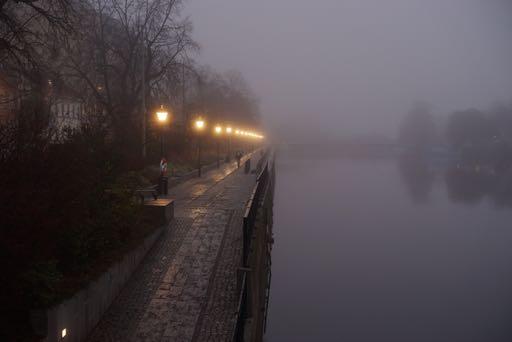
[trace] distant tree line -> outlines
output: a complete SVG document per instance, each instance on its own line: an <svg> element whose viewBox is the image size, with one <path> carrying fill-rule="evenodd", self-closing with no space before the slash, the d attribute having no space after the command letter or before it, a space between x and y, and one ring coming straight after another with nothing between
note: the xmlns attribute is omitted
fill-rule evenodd
<svg viewBox="0 0 512 342"><path fill-rule="evenodd" d="M486 111L472 108L453 112L442 123L432 115L430 106L425 103L416 103L403 120L400 129L399 139L400 143L415 152L428 149L435 145L443 145L458 153L464 161L477 163L488 162L497 163L504 167L512 163L512 104L499 104Z"/></svg>
<svg viewBox="0 0 512 342"><path fill-rule="evenodd" d="M403 120L400 128L399 141L406 153L401 156L399 165L404 180L414 199L421 202L426 201L434 181L434 177L430 161L432 157L440 157L439 153L449 161L444 171L444 177L451 200L471 204L488 197L497 206L512 206L512 103L496 105L486 111L471 108L453 112L442 120L433 116L429 105L425 103L416 103Z"/></svg>

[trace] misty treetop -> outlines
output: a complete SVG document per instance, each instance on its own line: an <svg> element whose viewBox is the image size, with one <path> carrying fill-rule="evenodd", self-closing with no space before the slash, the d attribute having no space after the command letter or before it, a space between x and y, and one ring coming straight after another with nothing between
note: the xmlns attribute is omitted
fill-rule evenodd
<svg viewBox="0 0 512 342"><path fill-rule="evenodd" d="M197 72L200 79L199 91L193 97L188 111L193 112L200 113L203 108L207 110L207 114L210 119L221 123L227 121L235 124L248 125L254 127L259 125L260 117L258 101L249 85L240 72L233 70L223 73L216 72L209 67L203 67Z"/></svg>
<svg viewBox="0 0 512 342"><path fill-rule="evenodd" d="M400 127L399 137L399 141L403 144L407 145L417 150L422 149L432 144L435 138L435 126L431 111L430 105L425 102L416 102L404 118Z"/></svg>

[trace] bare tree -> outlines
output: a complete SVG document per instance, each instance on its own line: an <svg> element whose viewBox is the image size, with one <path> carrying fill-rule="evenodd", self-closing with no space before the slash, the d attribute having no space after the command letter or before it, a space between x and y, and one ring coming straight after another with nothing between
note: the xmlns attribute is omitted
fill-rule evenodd
<svg viewBox="0 0 512 342"><path fill-rule="evenodd" d="M24 128L26 134L36 135L41 133L48 122L49 112L48 100L50 79L52 74L51 65L48 61L52 58L54 47L46 38L50 36L54 37L63 35L71 30L69 19L72 8L70 0L43 0L39 1L23 0L0 0L0 72L4 85L8 90L0 100L0 104L13 110L16 114L13 118L22 126L30 125Z"/></svg>
<svg viewBox="0 0 512 342"><path fill-rule="evenodd" d="M243 125L250 125L254 127L259 121L259 109L258 102L250 87L240 72L236 71L230 71L223 74L218 73L207 67L203 67L198 70L201 81L197 86L202 88L195 91L195 95L192 99L191 110L199 113L204 110L207 110L207 114L210 119L222 122L231 122Z"/></svg>
<svg viewBox="0 0 512 342"><path fill-rule="evenodd" d="M59 62L60 69L69 88L79 89L79 93L93 99L101 108L113 130L114 135L126 142L127 137L139 136L133 134L139 125L144 111L141 107L143 102L148 103L151 109L153 99L166 90L166 81L171 73L178 72L179 59L187 50L197 48L190 36L191 25L188 20L180 17L181 1L175 0L155 0L151 1L137 0L91 0L86 2L78 9L79 15L72 25L78 28L74 34L67 37L62 44L64 52Z"/></svg>
<svg viewBox="0 0 512 342"><path fill-rule="evenodd" d="M47 51L48 46L45 39L48 33L58 35L71 30L69 23L69 17L72 8L69 0L43 0L39 1L27 0L0 0L0 64L7 64L11 69L15 69L30 80L34 80L34 70L39 70L45 65L41 58Z"/></svg>

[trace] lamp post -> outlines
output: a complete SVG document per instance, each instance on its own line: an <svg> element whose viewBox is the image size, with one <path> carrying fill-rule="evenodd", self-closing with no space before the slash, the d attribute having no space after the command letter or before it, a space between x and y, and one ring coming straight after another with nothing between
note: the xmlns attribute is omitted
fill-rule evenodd
<svg viewBox="0 0 512 342"><path fill-rule="evenodd" d="M198 133L198 158L197 162L198 172L198 177L201 177L202 172L201 157L201 140L202 132L204 129L206 125L205 121L200 118L195 120L194 125L195 129Z"/></svg>
<svg viewBox="0 0 512 342"><path fill-rule="evenodd" d="M216 143L217 151L217 168L221 167L220 166L220 136L222 133L222 128L220 125L216 125L218 126L215 126L214 131L215 134L217 139Z"/></svg>
<svg viewBox="0 0 512 342"><path fill-rule="evenodd" d="M241 137L241 132L238 128L234 130L234 135L235 139L236 139L234 143L235 157L238 161L238 155L240 152L240 143L239 141Z"/></svg>
<svg viewBox="0 0 512 342"><path fill-rule="evenodd" d="M156 113L157 121L161 124L160 137L160 153L161 157L160 164L160 176L159 189L161 194L167 194L167 179L166 175L167 171L167 161L164 155L164 129L165 125L168 121L169 113L164 109L163 104Z"/></svg>
<svg viewBox="0 0 512 342"><path fill-rule="evenodd" d="M233 130L232 127L228 126L227 128L226 126L227 141L228 145L227 162L230 162L231 158L231 138Z"/></svg>
<svg viewBox="0 0 512 342"><path fill-rule="evenodd" d="M162 158L164 157L163 154L163 143L164 137L163 130L164 132L165 123L167 122L169 114L168 113L165 109L164 109L163 104L158 111L156 113L158 122L162 125L162 128L160 133L161 139L161 146L160 153Z"/></svg>

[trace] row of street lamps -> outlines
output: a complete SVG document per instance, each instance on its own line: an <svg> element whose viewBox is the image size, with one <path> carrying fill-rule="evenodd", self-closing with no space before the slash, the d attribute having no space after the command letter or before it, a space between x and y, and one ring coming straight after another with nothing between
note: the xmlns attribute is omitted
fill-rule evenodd
<svg viewBox="0 0 512 342"><path fill-rule="evenodd" d="M229 135L228 136L233 134L239 136L244 136L257 139L263 139L264 137L265 136L249 131L247 131L239 129L234 129L230 126L222 127L224 126L219 125L215 125L213 131L217 137L223 134ZM195 122L195 128L199 131L203 130L206 126L205 120L201 119L197 119Z"/></svg>
<svg viewBox="0 0 512 342"><path fill-rule="evenodd" d="M264 136L251 131L247 131L239 129L235 129L230 126L223 127L220 125L215 125L213 130L216 135L220 135L225 132L227 135L231 135L233 133L238 136L246 136L252 138L259 139L263 139ZM163 124L167 122L169 117L168 111L164 109L163 104L157 112L156 111L156 116L158 121ZM199 118L194 121L194 126L197 131L203 131L206 126L206 122L201 118Z"/></svg>
<svg viewBox="0 0 512 342"><path fill-rule="evenodd" d="M231 157L231 137L234 136L244 138L250 138L258 140L264 139L264 136L258 133L237 128L227 125L223 126L218 124L213 127L213 132L216 137L219 138L223 135L227 136L228 140L228 161ZM200 117L193 122L193 127L198 133L198 158L197 165L199 178L201 175L201 142L202 132L206 129L207 125L206 121ZM162 105L156 113L157 121L162 125L168 122L169 118L169 113ZM220 139L217 139L217 167L220 167ZM160 150L162 159L164 159L164 154L163 131L162 129L160 138L161 146Z"/></svg>
<svg viewBox="0 0 512 342"><path fill-rule="evenodd" d="M260 134L251 131L247 131L239 129L235 129L227 124L224 128L221 124L214 125L213 131L214 135L218 138L216 142L217 156L217 167L220 167L220 140L219 138L223 135L227 136L228 140L228 160L232 159L231 158L231 137L234 133L235 136L246 137L252 138L260 140L264 138L264 136ZM198 163L197 161L198 174L199 178L201 175L202 168L201 157L201 135L198 138ZM206 123L203 118L199 118L194 121L195 128L198 132L202 132L206 127Z"/></svg>

